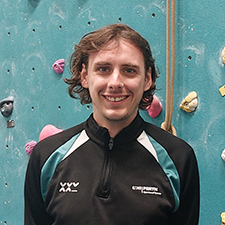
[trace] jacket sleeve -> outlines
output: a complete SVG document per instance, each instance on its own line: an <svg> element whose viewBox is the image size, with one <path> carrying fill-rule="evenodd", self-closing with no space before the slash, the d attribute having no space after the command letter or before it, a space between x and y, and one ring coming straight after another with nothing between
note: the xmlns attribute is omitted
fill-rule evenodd
<svg viewBox="0 0 225 225"><path fill-rule="evenodd" d="M179 169L179 171L181 184L180 197L180 205L178 209L175 213L173 213L169 221L168 225L196 225L198 224L199 216L199 204L200 200L199 179L199 175L197 163L196 158L192 149L190 148L188 152L189 153L182 156L180 157L182 158L179 162L179 159L177 165Z"/></svg>
<svg viewBox="0 0 225 225"><path fill-rule="evenodd" d="M26 174L25 185L25 210L24 221L24 225L49 225L53 223L53 221L49 216L46 211L44 204L44 202L41 195L40 183L41 165L41 161L39 155L36 153L40 151L35 151L36 145L33 152L32 151L31 157L29 161Z"/></svg>

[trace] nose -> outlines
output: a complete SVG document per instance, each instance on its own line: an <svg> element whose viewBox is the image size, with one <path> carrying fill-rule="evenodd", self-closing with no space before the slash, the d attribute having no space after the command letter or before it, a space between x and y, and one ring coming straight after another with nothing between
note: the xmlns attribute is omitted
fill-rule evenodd
<svg viewBox="0 0 225 225"><path fill-rule="evenodd" d="M122 76L118 70L114 70L111 74L109 78L108 84L108 88L116 90L117 89L121 89L124 85L123 81Z"/></svg>

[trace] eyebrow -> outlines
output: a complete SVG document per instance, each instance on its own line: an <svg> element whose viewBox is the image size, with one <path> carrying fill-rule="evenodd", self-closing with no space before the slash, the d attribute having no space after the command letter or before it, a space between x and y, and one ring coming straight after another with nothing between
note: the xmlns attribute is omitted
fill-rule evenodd
<svg viewBox="0 0 225 225"><path fill-rule="evenodd" d="M112 64L108 62L101 61L94 64L94 66L108 65L112 65Z"/></svg>
<svg viewBox="0 0 225 225"><path fill-rule="evenodd" d="M120 65L123 67L130 67L138 69L140 69L140 67L138 65L127 63ZM96 66L100 66L104 65L107 66L111 66L112 64L108 62L100 61L101 62L97 62L93 65Z"/></svg>
<svg viewBox="0 0 225 225"><path fill-rule="evenodd" d="M126 64L122 64L122 66L126 67L130 67L138 69L140 69L140 67L139 66L134 64L128 64L130 63Z"/></svg>

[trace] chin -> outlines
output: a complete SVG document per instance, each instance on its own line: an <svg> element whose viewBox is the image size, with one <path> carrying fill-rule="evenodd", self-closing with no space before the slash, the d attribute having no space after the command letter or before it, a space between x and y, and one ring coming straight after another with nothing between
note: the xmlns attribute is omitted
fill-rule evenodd
<svg viewBox="0 0 225 225"><path fill-rule="evenodd" d="M108 112L104 114L104 117L108 120L117 121L118 119L118 121L124 118L125 117L127 116L125 114L121 114L117 112Z"/></svg>
<svg viewBox="0 0 225 225"><path fill-rule="evenodd" d="M110 121L119 122L123 122L128 120L132 117L134 117L126 112L124 112L120 113L119 110L114 111L116 112L110 112L105 114L105 118Z"/></svg>

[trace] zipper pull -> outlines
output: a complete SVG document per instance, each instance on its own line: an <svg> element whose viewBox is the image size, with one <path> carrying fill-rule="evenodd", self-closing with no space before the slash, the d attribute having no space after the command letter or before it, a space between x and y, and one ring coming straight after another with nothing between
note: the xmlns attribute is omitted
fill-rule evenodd
<svg viewBox="0 0 225 225"><path fill-rule="evenodd" d="M113 138L110 138L109 143L109 150L113 150L112 149L114 145L114 141Z"/></svg>

